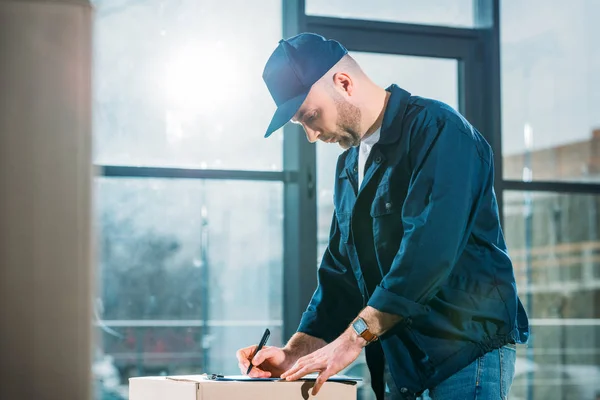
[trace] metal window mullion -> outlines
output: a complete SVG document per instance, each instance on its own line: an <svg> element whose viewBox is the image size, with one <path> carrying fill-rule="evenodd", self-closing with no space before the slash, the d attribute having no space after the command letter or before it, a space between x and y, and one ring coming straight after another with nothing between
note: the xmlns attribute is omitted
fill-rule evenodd
<svg viewBox="0 0 600 400"><path fill-rule="evenodd" d="M462 59L469 56L469 49L472 43L480 38L481 32L477 30L414 25L408 24L350 20L320 17L307 17L307 30L317 33L329 38L333 38L340 41L351 51L370 52L388 54L398 54L415 56Z"/></svg>
<svg viewBox="0 0 600 400"><path fill-rule="evenodd" d="M286 182L284 189L284 243L283 322L283 335L285 341L295 333L303 312L306 308L316 288L317 230L316 175L316 155L315 146L307 141L300 127L296 125L289 125L285 128L284 153L284 165L291 170L297 170L298 180L294 182Z"/></svg>
<svg viewBox="0 0 600 400"><path fill-rule="evenodd" d="M490 144L494 153L495 183L500 219L504 225L503 197L502 188L503 171L501 125L501 76L500 53L500 31L499 0L473 0L475 25L482 34L479 47L481 59L481 70L482 74L478 86L479 91L483 95L481 100L483 117L480 129Z"/></svg>
<svg viewBox="0 0 600 400"><path fill-rule="evenodd" d="M470 39L475 37L479 34L476 29L451 27L436 25L419 24L400 22L392 22L372 20L365 20L349 18L326 17L320 16L307 16L305 20L307 28L324 27L336 28L346 30L353 30L368 31L380 33L406 33L424 36L443 37L452 37Z"/></svg>
<svg viewBox="0 0 600 400"><path fill-rule="evenodd" d="M512 180L504 180L499 184L500 190L518 191L537 192L548 192L568 194L581 194L600 195L600 182L596 183L574 182L546 181L531 181L531 182Z"/></svg>
<svg viewBox="0 0 600 400"><path fill-rule="evenodd" d="M303 313L307 306L317 285L315 260L317 259L317 211L316 188L316 147L307 141L301 127L288 123L283 129L284 141L284 173L296 174L297 179L284 182L284 254L283 277L283 340L286 341L295 333ZM306 30L305 4L304 0L282 0L283 10L283 36L287 38Z"/></svg>
<svg viewBox="0 0 600 400"><path fill-rule="evenodd" d="M277 181L292 182L298 179L296 171L261 171L197 169L158 167L113 166L107 165L96 165L97 176L117 178L160 178L183 179L197 179L236 180L261 181Z"/></svg>

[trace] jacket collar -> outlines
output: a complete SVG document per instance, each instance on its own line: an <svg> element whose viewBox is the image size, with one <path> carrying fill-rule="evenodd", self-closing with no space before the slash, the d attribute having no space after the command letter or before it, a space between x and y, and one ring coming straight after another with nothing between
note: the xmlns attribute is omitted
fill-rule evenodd
<svg viewBox="0 0 600 400"><path fill-rule="evenodd" d="M381 131L381 136L378 143L383 144L390 144L396 142L401 137L402 133L401 127L403 118L411 95L410 93L394 84L389 87L385 90L391 92L384 114Z"/></svg>
<svg viewBox="0 0 600 400"><path fill-rule="evenodd" d="M381 135L377 144L385 145L393 143L399 140L402 135L402 123L404 116L411 94L407 91L394 84L385 89L390 93L384 114L381 130ZM353 147L348 150L345 162L345 168L340 172L339 178L346 178L351 171L356 170L358 159L358 147Z"/></svg>

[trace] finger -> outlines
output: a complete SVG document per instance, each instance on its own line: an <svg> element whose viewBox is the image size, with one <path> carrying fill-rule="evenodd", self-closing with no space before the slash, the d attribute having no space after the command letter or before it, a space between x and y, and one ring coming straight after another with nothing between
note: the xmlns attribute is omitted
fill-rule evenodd
<svg viewBox="0 0 600 400"><path fill-rule="evenodd" d="M309 356L305 356L296 361L296 363L288 370L283 373L280 377L284 379L288 376L296 372L303 367L308 364L312 362L312 358Z"/></svg>
<svg viewBox="0 0 600 400"><path fill-rule="evenodd" d="M323 363L310 363L301 368L295 372L287 376L285 380L291 381L299 379L305 376L310 373L315 372L319 372L325 369L326 365Z"/></svg>
<svg viewBox="0 0 600 400"><path fill-rule="evenodd" d="M246 375L250 364L249 361L245 360L247 361L238 363L238 366L242 374L242 375ZM258 367L253 366L253 368L250 375L251 375L253 371L257 370L261 371L263 370L258 369Z"/></svg>
<svg viewBox="0 0 600 400"><path fill-rule="evenodd" d="M238 361L247 360L254 352L257 346L255 344L254 346L250 346L239 350L236 352L236 356L238 360Z"/></svg>
<svg viewBox="0 0 600 400"><path fill-rule="evenodd" d="M253 368L248 375L249 377L254 378L267 378L271 377L271 373L267 371L262 370L256 367L253 367Z"/></svg>
<svg viewBox="0 0 600 400"><path fill-rule="evenodd" d="M277 352L276 348L267 347L269 348L264 348L257 353L252 360L253 365L259 365L261 364L267 359L275 356Z"/></svg>
<svg viewBox="0 0 600 400"><path fill-rule="evenodd" d="M242 374L246 374L248 367L248 365L244 365L244 363L240 362L239 361L238 366Z"/></svg>
<svg viewBox="0 0 600 400"><path fill-rule="evenodd" d="M288 377L290 375L296 372L301 368L302 368L304 364L302 361L302 359L300 359L289 369L280 375L281 378L284 379Z"/></svg>
<svg viewBox="0 0 600 400"><path fill-rule="evenodd" d="M330 369L326 369L320 373L317 378L315 384L313 388L312 393L313 396L317 395L321 388L324 383L333 375L331 370Z"/></svg>
<svg viewBox="0 0 600 400"><path fill-rule="evenodd" d="M250 365L250 364L249 360L245 359L241 358L243 359L239 359L238 365L242 373L243 374L245 375Z"/></svg>

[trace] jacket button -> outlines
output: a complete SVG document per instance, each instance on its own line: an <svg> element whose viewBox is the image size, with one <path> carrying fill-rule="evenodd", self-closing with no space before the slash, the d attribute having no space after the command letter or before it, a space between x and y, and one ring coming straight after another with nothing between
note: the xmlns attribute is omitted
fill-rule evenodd
<svg viewBox="0 0 600 400"><path fill-rule="evenodd" d="M381 163L382 159L381 156L377 156L374 161L378 164Z"/></svg>
<svg viewBox="0 0 600 400"><path fill-rule="evenodd" d="M404 394L408 392L408 389L404 387L400 389L400 392Z"/></svg>
<svg viewBox="0 0 600 400"><path fill-rule="evenodd" d="M358 166L355 166L353 170L354 172L358 172Z"/></svg>
<svg viewBox="0 0 600 400"><path fill-rule="evenodd" d="M385 208L388 210L392 208L392 204L393 203L389 202L385 204Z"/></svg>

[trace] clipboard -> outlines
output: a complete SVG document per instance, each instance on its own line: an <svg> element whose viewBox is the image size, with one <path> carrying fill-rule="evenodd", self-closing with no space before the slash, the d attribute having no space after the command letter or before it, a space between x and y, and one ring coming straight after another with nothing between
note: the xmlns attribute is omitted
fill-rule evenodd
<svg viewBox="0 0 600 400"><path fill-rule="evenodd" d="M254 378L244 375L217 375L212 379L219 381L285 381L285 379L277 378ZM336 382L355 383L363 380L359 377L353 377L342 375L335 375L331 377L326 381ZM302 378L298 379L298 381L316 381L318 374L309 374Z"/></svg>
<svg viewBox="0 0 600 400"><path fill-rule="evenodd" d="M202 374L202 375L171 377L167 376L166 379L180 381L196 381L200 380L221 381L259 382L273 381L275 382L279 381L284 382L288 382L284 379L278 378L255 378L244 375L233 375L211 374ZM362 378L343 375L334 375L326 381L354 384L362 381ZM316 381L318 374L309 374L304 377L297 380L299 381Z"/></svg>

